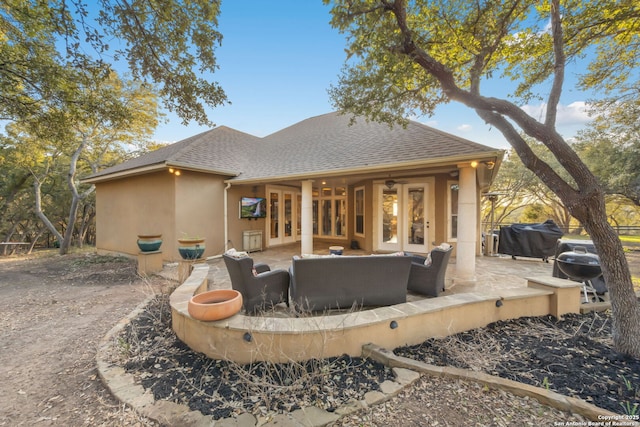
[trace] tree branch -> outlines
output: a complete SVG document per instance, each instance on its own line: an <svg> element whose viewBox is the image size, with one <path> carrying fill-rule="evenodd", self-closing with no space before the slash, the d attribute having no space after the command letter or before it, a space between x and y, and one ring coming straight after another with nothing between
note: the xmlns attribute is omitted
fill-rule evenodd
<svg viewBox="0 0 640 427"><path fill-rule="evenodd" d="M554 77L551 91L550 92L547 104L545 124L549 129L555 129L557 110L564 82L564 75L566 58L565 58L562 26L559 0L552 0L551 5L551 17L553 46L555 62L554 67Z"/></svg>

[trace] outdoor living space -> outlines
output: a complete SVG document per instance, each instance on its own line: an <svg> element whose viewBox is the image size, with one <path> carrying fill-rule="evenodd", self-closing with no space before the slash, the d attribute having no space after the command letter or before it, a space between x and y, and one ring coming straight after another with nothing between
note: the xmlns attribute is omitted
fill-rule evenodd
<svg viewBox="0 0 640 427"><path fill-rule="evenodd" d="M373 343L388 348L419 343L430 337L445 336L483 326L495 321L551 314L555 316L580 311L580 283L552 277L552 264L539 259L486 256L476 258L476 281L456 281L456 260L450 260L447 270L444 292L434 299L410 292L405 303L389 306L316 313L297 316L283 304L272 310L253 316L240 313L229 318L214 322L201 322L190 317L187 312L187 301L193 294L207 290L232 288L224 261L219 258L210 259L196 267L190 277L172 296L173 328L179 338L196 351L204 353L213 358L221 358L243 363L259 360L286 361L317 357L329 357L342 354L361 355L362 344ZM268 264L273 269L290 269L292 257L299 251L299 245L288 245L250 254L254 261ZM329 244L315 244L314 253L329 255ZM345 247L344 255L370 255L361 250L352 250Z"/></svg>

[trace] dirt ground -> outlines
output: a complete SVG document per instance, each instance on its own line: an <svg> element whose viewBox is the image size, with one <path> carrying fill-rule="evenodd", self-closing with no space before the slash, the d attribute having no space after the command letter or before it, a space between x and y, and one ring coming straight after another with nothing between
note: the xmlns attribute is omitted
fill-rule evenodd
<svg viewBox="0 0 640 427"><path fill-rule="evenodd" d="M71 255L63 257L49 254L46 258L42 255L24 258L0 258L0 397L0 426L120 426L151 425L128 408L124 408L106 391L97 375L95 356L99 342L111 328L151 294L166 284L156 277L153 281L141 280L136 274L136 262L122 258L103 257L92 254Z"/></svg>
<svg viewBox="0 0 640 427"><path fill-rule="evenodd" d="M149 296L172 285L163 279L143 280L137 276L135 260L98 256L92 253L76 254L63 257L50 253L46 255L0 258L0 397L0 426L151 426L155 425L117 402L104 388L97 374L95 356L99 342L115 324ZM630 258L634 276L640 275L640 253L636 252ZM397 409L387 413L390 419L397 419L399 411L408 415L406 408L396 402ZM388 403L376 409L375 418L385 419L380 412L390 411ZM362 418L353 420L344 420L345 425L367 425ZM416 407L432 411L416 400ZM450 386L460 388L459 382L452 382ZM470 393L463 393L464 399L469 399ZM407 395L400 399L408 404Z"/></svg>

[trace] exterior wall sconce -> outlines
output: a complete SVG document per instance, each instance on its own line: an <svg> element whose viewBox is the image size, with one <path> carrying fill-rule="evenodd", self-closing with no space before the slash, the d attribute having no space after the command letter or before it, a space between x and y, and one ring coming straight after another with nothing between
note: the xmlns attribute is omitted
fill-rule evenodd
<svg viewBox="0 0 640 427"><path fill-rule="evenodd" d="M395 181L393 180L387 180L385 181L385 185L388 189L392 189L394 187L395 183Z"/></svg>
<svg viewBox="0 0 640 427"><path fill-rule="evenodd" d="M488 170L492 170L494 168L495 164L495 162L493 161L483 161L481 162L474 160L470 162L470 166L473 168L477 168L478 167L480 163L484 164Z"/></svg>
<svg viewBox="0 0 640 427"><path fill-rule="evenodd" d="M179 176L181 175L181 171L177 169L171 168L169 168L169 173L174 174L174 175Z"/></svg>

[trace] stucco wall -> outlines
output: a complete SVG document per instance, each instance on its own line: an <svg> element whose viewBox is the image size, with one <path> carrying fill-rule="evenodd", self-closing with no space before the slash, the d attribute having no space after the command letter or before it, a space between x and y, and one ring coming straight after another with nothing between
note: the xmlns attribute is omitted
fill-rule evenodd
<svg viewBox="0 0 640 427"><path fill-rule="evenodd" d="M204 257L220 254L224 251L224 186L223 177L188 171L182 171L181 175L175 178L175 236L172 240L171 251L174 259L178 259L179 255L177 249L177 239L186 236L204 237L206 248Z"/></svg>
<svg viewBox="0 0 640 427"><path fill-rule="evenodd" d="M229 248L233 247L237 250L244 250L243 243L243 236L242 234L244 230L259 230L263 232L262 248L265 249L265 229L266 219L239 219L239 205L242 197L265 197L265 190L264 186L231 186L228 192L228 232Z"/></svg>
<svg viewBox="0 0 640 427"><path fill-rule="evenodd" d="M138 234L162 234L163 243L161 249L164 261L175 261L180 259L177 239L186 235L204 237L206 241L205 257L221 253L224 246L224 226L223 203L224 187L223 178L196 172L184 171L178 176L164 171L144 175L129 177L125 179L101 182L96 185L97 233L97 251L136 255L139 251L136 242Z"/></svg>
<svg viewBox="0 0 640 427"><path fill-rule="evenodd" d="M139 251L136 242L138 234L151 234L162 233L164 241L162 250L165 251L167 240L173 238L172 224L174 223L174 176L166 172L158 172L150 174L130 177L125 180L117 180L98 183L96 187L96 245L98 250L134 255Z"/></svg>

